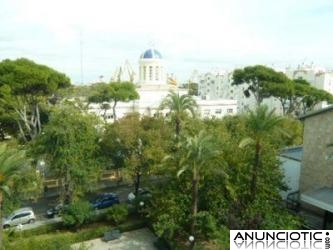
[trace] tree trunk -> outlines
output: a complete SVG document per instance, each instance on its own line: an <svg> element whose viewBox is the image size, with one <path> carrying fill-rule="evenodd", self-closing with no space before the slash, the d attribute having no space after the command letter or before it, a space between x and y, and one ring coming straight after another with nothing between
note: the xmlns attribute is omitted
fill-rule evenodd
<svg viewBox="0 0 333 250"><path fill-rule="evenodd" d="M2 215L3 211L3 194L1 190L0 192L0 218L2 221L3 213ZM3 226L1 222L0 231L0 249L3 249Z"/></svg>
<svg viewBox="0 0 333 250"><path fill-rule="evenodd" d="M117 117L116 116L116 109L117 101L115 100L112 108L113 112L113 117L115 123Z"/></svg>
<svg viewBox="0 0 333 250"><path fill-rule="evenodd" d="M175 131L177 136L181 135L180 134L181 126L181 121L179 117L176 117L176 122L175 120L176 126L176 130Z"/></svg>
<svg viewBox="0 0 333 250"><path fill-rule="evenodd" d="M70 173L68 168L66 165L66 172L65 177L64 190L65 188L64 193L65 197L64 198L64 203L66 204L70 204L72 200L71 183Z"/></svg>
<svg viewBox="0 0 333 250"><path fill-rule="evenodd" d="M139 171L136 172L135 188L135 195L137 198L139 187L140 189L141 176L141 172Z"/></svg>
<svg viewBox="0 0 333 250"><path fill-rule="evenodd" d="M260 155L261 147L259 139L256 143L255 154L254 164L252 173L251 188L251 200L254 201L256 197L257 181L259 168L260 166Z"/></svg>
<svg viewBox="0 0 333 250"><path fill-rule="evenodd" d="M195 170L193 174L192 185L192 215L190 228L190 232L192 236L195 236L195 228L197 212L198 196L198 179L196 175L196 174Z"/></svg>

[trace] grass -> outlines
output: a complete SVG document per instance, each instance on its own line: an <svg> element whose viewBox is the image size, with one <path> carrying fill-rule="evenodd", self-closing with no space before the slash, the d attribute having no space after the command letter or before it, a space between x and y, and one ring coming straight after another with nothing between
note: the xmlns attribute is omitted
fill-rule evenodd
<svg viewBox="0 0 333 250"><path fill-rule="evenodd" d="M20 232L10 233L6 235L5 239L5 245L6 249L28 250L32 249L55 250L69 249L72 244L93 239L98 238L103 236L105 232L109 231L116 228L122 232L129 231L145 227L145 223L142 219L132 216L125 222L116 227L109 222L97 222L86 226L77 231L72 231L64 228L51 231L51 228L40 229L39 231L31 232ZM45 231L47 233L42 233Z"/></svg>

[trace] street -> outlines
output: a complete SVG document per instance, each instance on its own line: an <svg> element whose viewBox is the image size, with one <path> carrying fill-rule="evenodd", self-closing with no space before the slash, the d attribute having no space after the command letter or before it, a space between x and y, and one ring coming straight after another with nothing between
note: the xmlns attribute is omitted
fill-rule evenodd
<svg viewBox="0 0 333 250"><path fill-rule="evenodd" d="M36 217L36 223L28 225L24 225L24 229L28 228L32 228L42 224L52 223L54 221L59 221L60 218L47 219L46 214L47 209L51 208L59 203L59 192L55 189L49 189L43 196L39 198L35 201L25 201L22 203L22 207L30 207L34 210ZM108 181L110 182L102 182L99 189L84 196L87 201L94 199L98 194L106 192L113 192L119 195L120 202L126 202L128 194L133 190L133 186L130 186L126 184L118 184L115 182Z"/></svg>

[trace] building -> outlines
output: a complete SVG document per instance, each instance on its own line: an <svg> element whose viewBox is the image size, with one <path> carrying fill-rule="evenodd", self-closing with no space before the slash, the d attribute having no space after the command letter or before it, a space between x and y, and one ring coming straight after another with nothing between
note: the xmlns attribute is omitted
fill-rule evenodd
<svg viewBox="0 0 333 250"><path fill-rule="evenodd" d="M331 129L333 122L333 107L331 106L326 108L308 113L300 118L304 123L303 150L303 154L299 188L300 186L300 201L315 213L323 218L323 228L333 228L333 151L333 147L328 146L333 143L333 134Z"/></svg>
<svg viewBox="0 0 333 250"><path fill-rule="evenodd" d="M180 95L187 94L187 89L182 89L178 87L176 81L168 75L165 66L165 62L161 53L157 50L152 48L145 51L140 55L138 65L139 63L139 78L136 84L140 99L138 100L126 103L122 102L119 102L116 109L117 113L117 118L121 118L130 112L138 112L143 115L152 115L158 111L158 108L163 99L172 91L178 92ZM199 112L202 118L221 118L226 115L232 115L237 113L237 101L235 100L224 99L204 100L201 98L196 99L199 107ZM99 104L89 104L90 111L100 116L104 117L104 111L101 110ZM106 110L107 122L113 122L112 110Z"/></svg>
<svg viewBox="0 0 333 250"><path fill-rule="evenodd" d="M333 73L326 70L326 69L319 67L314 66L313 64L309 65L306 65L302 64L304 65L300 65L295 69L287 68L285 72L288 77L292 79L298 79L300 78L305 80L309 82L313 86L319 89L322 89L332 94L333 94ZM317 110L318 109L324 108L328 106L327 102L322 102L321 104L317 106Z"/></svg>
<svg viewBox="0 0 333 250"><path fill-rule="evenodd" d="M284 182L287 186L288 190L286 191L282 191L281 194L282 197L285 201L289 195L299 191L300 174L301 168L301 164L303 156L303 148L302 146L298 146L296 147L286 148L281 151L279 156L279 160L281 163L281 170L283 171L284 175Z"/></svg>
<svg viewBox="0 0 333 250"><path fill-rule="evenodd" d="M203 99L210 100L227 99L238 100L238 112L243 112L256 107L256 102L252 96L247 97L244 93L244 89L248 89L246 85L236 86L232 86L232 77L233 71L217 70L213 71L200 74L197 73L196 79L198 84L198 95ZM283 71L289 78L294 79L301 78L308 81L313 86L319 89L322 89L332 94L333 94L333 73L329 72L322 68L308 65L297 66L297 69L291 69L290 67ZM283 113L282 106L279 100L273 97L264 99L263 104L267 105L271 109L275 109L276 113L281 114ZM329 106L325 101L319 105L316 106L316 110L322 108ZM280 69L276 69L276 71L281 71Z"/></svg>
<svg viewBox="0 0 333 250"><path fill-rule="evenodd" d="M251 96L247 97L244 93L244 90L247 89L247 86L232 86L232 79L233 71L213 71L202 74L198 76L198 94L202 99L207 100L218 100L222 99L227 100L237 100L237 112L241 113L255 108L256 104L255 99ZM279 101L275 98L268 98L263 101L263 104L267 105L271 109L275 108L275 109L278 114L282 114L282 107Z"/></svg>

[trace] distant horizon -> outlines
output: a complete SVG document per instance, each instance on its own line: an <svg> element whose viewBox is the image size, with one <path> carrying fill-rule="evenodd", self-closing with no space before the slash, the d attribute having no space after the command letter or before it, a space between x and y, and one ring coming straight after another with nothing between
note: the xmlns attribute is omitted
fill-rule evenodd
<svg viewBox="0 0 333 250"><path fill-rule="evenodd" d="M330 31L333 20L333 2L329 0L305 0L301 2L284 0L274 2L262 0L243 1L209 0L179 1L173 0L157 3L151 0L111 2L106 0L84 1L73 0L69 1L18 0L14 1L3 0L0 12L0 60L24 57L53 68L68 75L74 85L96 82L102 74L106 80L110 79L117 67L123 64L125 60L129 61L134 71L138 73L138 60L141 53L152 46L160 51L166 62L167 72L175 75L179 82L186 82L195 69L202 73L216 69L228 70L259 64L281 68L298 66L303 63L315 65L333 70L333 35ZM81 63L82 61L83 77L81 77Z"/></svg>

